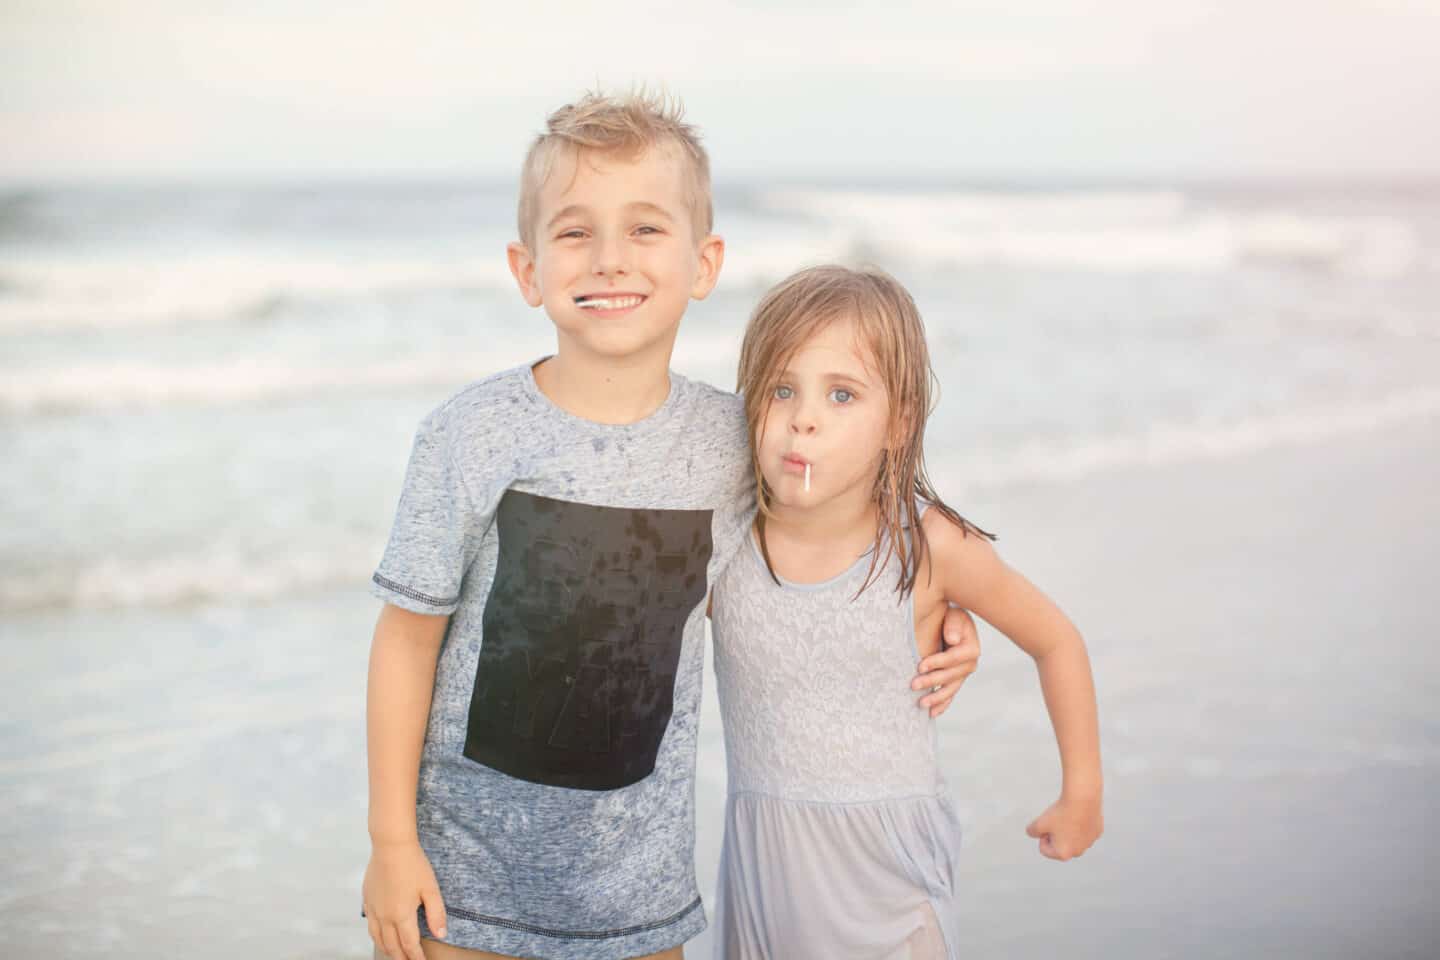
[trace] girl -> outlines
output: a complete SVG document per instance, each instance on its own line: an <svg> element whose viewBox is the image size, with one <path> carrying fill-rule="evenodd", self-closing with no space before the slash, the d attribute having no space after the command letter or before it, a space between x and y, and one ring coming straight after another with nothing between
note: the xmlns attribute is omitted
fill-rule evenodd
<svg viewBox="0 0 1440 960"><path fill-rule="evenodd" d="M932 376L920 316L909 294L886 273L829 266L802 271L772 288L755 310L745 336L740 364L760 505L750 546L728 568L714 591L715 664L727 746L729 790L717 902L717 955L723 958L957 958L960 954L956 873L960 828L938 769L933 718L911 706L908 684L922 655L914 637L932 637L950 602L971 610L1034 657L1060 749L1064 785L1059 799L1026 828L1044 855L1062 860L1082 854L1101 834L1101 780L1095 700L1087 655L1079 632L1051 601L994 553L990 535L964 520L937 497L926 476L921 450Z"/></svg>

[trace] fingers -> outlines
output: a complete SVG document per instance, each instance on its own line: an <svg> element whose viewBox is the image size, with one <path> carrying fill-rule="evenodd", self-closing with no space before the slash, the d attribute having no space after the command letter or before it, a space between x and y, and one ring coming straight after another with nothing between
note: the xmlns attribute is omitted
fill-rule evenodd
<svg viewBox="0 0 1440 960"><path fill-rule="evenodd" d="M381 923L381 948L389 960L406 960L400 944L400 939L395 923Z"/></svg>
<svg viewBox="0 0 1440 960"><path fill-rule="evenodd" d="M952 702L953 696L942 700L929 706L929 714L932 719L940 716L948 709Z"/></svg>
<svg viewBox="0 0 1440 960"><path fill-rule="evenodd" d="M974 621L970 613L962 608L952 606L947 609L942 626L942 635L947 646L953 646L978 641L978 632Z"/></svg>
<svg viewBox="0 0 1440 960"><path fill-rule="evenodd" d="M932 698L936 701L953 697L967 678L976 671L972 663L919 675L912 682L912 689L916 690L925 689L927 694L920 701L922 706L927 706L926 700Z"/></svg>
<svg viewBox="0 0 1440 960"><path fill-rule="evenodd" d="M929 690L919 699L918 704L921 708L930 708L942 704L948 705L957 693L964 682L964 678L957 678L948 683L939 685Z"/></svg>
<svg viewBox="0 0 1440 960"><path fill-rule="evenodd" d="M421 899L425 912L426 922L434 936L442 940L446 938L446 913L441 894L437 886L431 886L421 890Z"/></svg>
<svg viewBox="0 0 1440 960"><path fill-rule="evenodd" d="M1063 837L1058 839L1052 834L1047 834L1042 838L1040 846L1042 854L1050 858L1063 862L1080 857L1085 853L1083 849L1075 849L1074 845Z"/></svg>
<svg viewBox="0 0 1440 960"><path fill-rule="evenodd" d="M1054 835L1049 828L1046 816L1041 816L1026 826L1026 832L1030 837L1039 839L1039 852L1048 858L1059 860L1064 860L1069 858L1063 855L1057 844Z"/></svg>
<svg viewBox="0 0 1440 960"><path fill-rule="evenodd" d="M383 942L380 925L374 914L373 908L369 904L365 904L365 909L368 931L377 950L384 951Z"/></svg>
<svg viewBox="0 0 1440 960"><path fill-rule="evenodd" d="M1083 854L1084 849L1074 849L1074 845L1068 838L1056 836L1047 816L1043 815L1026 826L1027 836L1038 839L1040 853L1048 858L1060 861L1067 861Z"/></svg>
<svg viewBox="0 0 1440 960"><path fill-rule="evenodd" d="M978 668L978 657L967 658L954 655L951 651L943 654L936 654L922 660L917 666L917 674L912 680L912 688L930 687L949 679L968 676Z"/></svg>
<svg viewBox="0 0 1440 960"><path fill-rule="evenodd" d="M396 955L404 960L426 960L421 946L418 925L418 921L413 917L407 922L403 921L397 925L398 935L403 953Z"/></svg>
<svg viewBox="0 0 1440 960"><path fill-rule="evenodd" d="M964 668L971 672L978 666L980 651L978 642L952 647L930 655L921 660L916 671L922 674L939 670Z"/></svg>

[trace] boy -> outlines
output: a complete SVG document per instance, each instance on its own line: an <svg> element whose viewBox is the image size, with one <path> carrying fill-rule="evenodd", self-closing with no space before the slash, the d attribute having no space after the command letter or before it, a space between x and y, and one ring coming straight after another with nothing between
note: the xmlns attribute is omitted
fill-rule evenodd
<svg viewBox="0 0 1440 960"><path fill-rule="evenodd" d="M750 528L755 498L740 398L668 372L679 321L690 299L708 296L723 263L724 243L711 230L708 161L692 129L662 102L589 96L554 113L525 160L519 208L520 241L508 247L509 266L528 305L543 306L557 333L556 355L473 383L434 411L419 426L390 542L372 582L385 602L372 646L368 700L372 854L363 892L371 937L393 960L453 957L619 958L681 955L679 946L706 925L693 870L693 780L707 589ZM947 651L928 660L952 668L916 682L941 687L926 700L946 704L965 673L966 652Z"/></svg>

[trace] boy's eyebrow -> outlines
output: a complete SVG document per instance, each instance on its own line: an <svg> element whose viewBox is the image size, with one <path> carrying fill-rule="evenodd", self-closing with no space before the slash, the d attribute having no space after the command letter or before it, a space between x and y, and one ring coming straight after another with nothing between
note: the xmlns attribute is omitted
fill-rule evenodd
<svg viewBox="0 0 1440 960"><path fill-rule="evenodd" d="M637 201L627 205L627 209L638 210L642 210L656 214L663 217L668 220L673 220L672 214L666 209L659 205L649 201Z"/></svg>
<svg viewBox="0 0 1440 960"><path fill-rule="evenodd" d="M556 223L565 218L585 212L586 208L582 205L576 204L571 204L561 209L547 222L546 229L552 228Z"/></svg>
<svg viewBox="0 0 1440 960"><path fill-rule="evenodd" d="M662 206L649 201L636 201L626 205L626 210L643 211L655 214L673 222L674 218L672 214ZM546 226L547 230L553 228L556 223L568 217L588 213L588 208L580 204L570 204L558 211L549 221Z"/></svg>

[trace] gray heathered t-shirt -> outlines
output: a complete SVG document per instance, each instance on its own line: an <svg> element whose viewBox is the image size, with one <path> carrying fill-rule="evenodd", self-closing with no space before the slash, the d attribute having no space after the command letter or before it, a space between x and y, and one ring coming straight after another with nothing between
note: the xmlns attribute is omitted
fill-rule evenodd
<svg viewBox="0 0 1440 960"><path fill-rule="evenodd" d="M437 874L448 915L448 943L515 956L597 960L643 955L681 944L706 926L694 873L694 775L707 591L745 536L753 514L753 487L741 398L670 373L670 396L654 414L634 424L602 425L574 417L543 396L528 364L475 382L427 415L417 432L392 534L371 586L377 597L410 611L452 615L439 658L418 783L417 818L421 843Z"/></svg>

